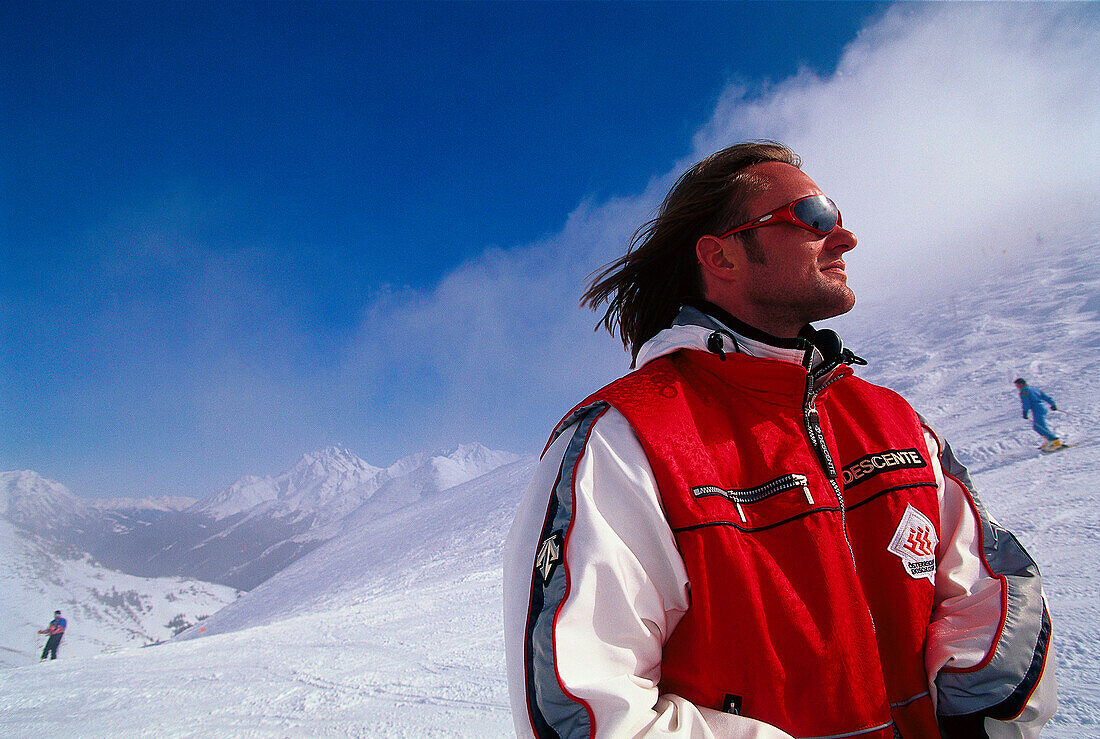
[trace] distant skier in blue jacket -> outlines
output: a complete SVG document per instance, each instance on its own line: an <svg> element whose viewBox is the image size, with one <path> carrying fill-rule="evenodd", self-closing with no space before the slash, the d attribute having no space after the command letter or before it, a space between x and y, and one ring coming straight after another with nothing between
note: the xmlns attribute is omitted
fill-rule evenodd
<svg viewBox="0 0 1100 739"><path fill-rule="evenodd" d="M51 660L57 658L57 651L67 625L66 619L61 616L60 610L54 611L54 617L46 629L38 631L41 634L49 634L48 639L41 655L41 660L46 660L48 655Z"/></svg>
<svg viewBox="0 0 1100 739"><path fill-rule="evenodd" d="M1063 443L1049 428L1046 423L1046 409L1042 403L1047 403L1052 411L1057 409L1055 401L1040 389L1031 387L1023 378L1016 378L1015 384L1019 392L1022 408L1022 417L1027 419L1030 411L1032 415L1032 425L1034 430L1047 440L1039 447L1043 451L1053 451L1062 447Z"/></svg>

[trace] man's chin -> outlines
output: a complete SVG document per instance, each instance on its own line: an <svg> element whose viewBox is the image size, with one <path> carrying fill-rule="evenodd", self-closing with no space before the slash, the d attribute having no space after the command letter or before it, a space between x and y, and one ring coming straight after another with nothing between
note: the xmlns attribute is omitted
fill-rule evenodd
<svg viewBox="0 0 1100 739"><path fill-rule="evenodd" d="M822 306L821 314L814 320L818 321L836 317L847 313L854 308L856 301L855 295L851 290L847 290L845 295L841 296L837 296L837 300L831 302L831 305L826 306Z"/></svg>

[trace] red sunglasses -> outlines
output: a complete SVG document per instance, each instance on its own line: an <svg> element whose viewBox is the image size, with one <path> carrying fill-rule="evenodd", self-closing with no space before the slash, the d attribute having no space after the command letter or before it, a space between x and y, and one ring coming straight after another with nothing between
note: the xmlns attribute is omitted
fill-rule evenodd
<svg viewBox="0 0 1100 739"><path fill-rule="evenodd" d="M786 222L810 231L821 236L829 235L837 226L842 226L842 219L839 210L833 201L824 195L811 195L795 200L751 221L726 232L717 238L723 239L735 233L755 228Z"/></svg>

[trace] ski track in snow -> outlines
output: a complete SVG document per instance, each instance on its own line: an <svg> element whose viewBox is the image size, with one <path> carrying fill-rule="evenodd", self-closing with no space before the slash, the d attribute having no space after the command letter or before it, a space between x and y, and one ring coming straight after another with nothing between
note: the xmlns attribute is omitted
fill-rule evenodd
<svg viewBox="0 0 1100 739"><path fill-rule="evenodd" d="M55 662L4 670L0 679L0 735L17 737L198 736L483 737L511 735L501 632L500 554L507 526L534 464L526 459L438 495L428 507L400 510L345 532L204 622L205 633L192 629L180 640L154 647L81 658L64 657ZM1017 536L1041 566L1053 621L1060 708L1043 737L1100 737L1100 642L1094 634L1100 619L1100 507L1100 444L1090 436L1100 421L1100 407L1091 392L1100 373L1100 273L1096 238L1067 241L1061 253L1047 257L1034 282L1012 272L920 305L890 307L886 319L875 322L873 308L844 321L846 343L872 363L859 374L901 391L953 445L959 458L970 467L978 493L988 510ZM1051 393L1068 413L1051 415L1051 423L1076 446L1058 454L1039 455L1038 437L1021 417L1012 379L1021 374Z"/></svg>

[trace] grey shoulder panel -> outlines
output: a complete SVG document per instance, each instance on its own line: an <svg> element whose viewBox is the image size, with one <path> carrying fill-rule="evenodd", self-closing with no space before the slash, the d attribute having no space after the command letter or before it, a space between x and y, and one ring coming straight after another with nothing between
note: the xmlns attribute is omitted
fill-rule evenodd
<svg viewBox="0 0 1100 739"><path fill-rule="evenodd" d="M588 416L597 416L604 410L610 406L606 401L597 401L588 405L579 406L563 418L553 430L547 443L546 450L556 441L558 437L570 427Z"/></svg>

